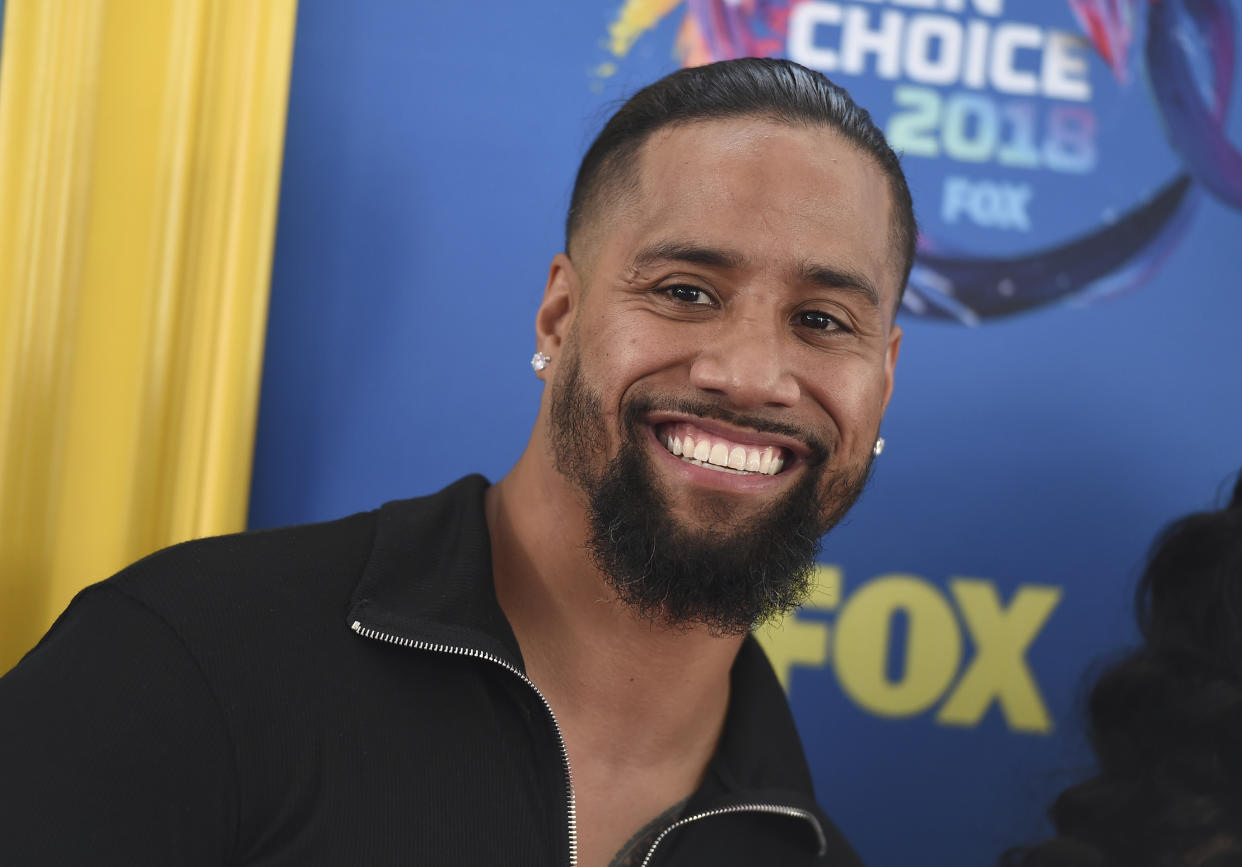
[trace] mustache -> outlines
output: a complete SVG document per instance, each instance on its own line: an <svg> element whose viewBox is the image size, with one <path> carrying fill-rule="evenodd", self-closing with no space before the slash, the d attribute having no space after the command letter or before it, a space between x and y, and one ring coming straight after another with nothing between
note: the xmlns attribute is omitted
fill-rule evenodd
<svg viewBox="0 0 1242 867"><path fill-rule="evenodd" d="M774 434L796 439L806 445L810 453L806 460L808 464L816 465L825 462L832 452L829 446L813 433L802 427L756 415L739 412L717 402L694 398L676 398L649 396L637 396L628 401L623 411L623 422L630 431L635 431L642 425L644 416L654 412L673 412L726 422L739 427L749 428L758 432Z"/></svg>

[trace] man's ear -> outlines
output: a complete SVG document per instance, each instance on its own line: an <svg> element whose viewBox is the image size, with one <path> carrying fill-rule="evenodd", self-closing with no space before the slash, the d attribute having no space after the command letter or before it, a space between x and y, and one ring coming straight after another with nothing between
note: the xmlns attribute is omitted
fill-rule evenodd
<svg viewBox="0 0 1242 867"><path fill-rule="evenodd" d="M892 395L894 384L894 374L900 347L903 332L901 327L894 324L891 329L885 353L884 386L882 405L882 411L886 411L890 399Z"/></svg>
<svg viewBox="0 0 1242 867"><path fill-rule="evenodd" d="M565 253L558 253L551 262L543 299L537 312L535 324L536 332L536 349L555 360L559 355L565 340L571 329L578 307L582 288L580 277L573 263Z"/></svg>

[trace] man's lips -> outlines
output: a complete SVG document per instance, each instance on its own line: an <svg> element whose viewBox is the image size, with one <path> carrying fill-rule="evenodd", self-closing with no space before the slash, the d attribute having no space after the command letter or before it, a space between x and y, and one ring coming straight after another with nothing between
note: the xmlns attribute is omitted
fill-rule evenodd
<svg viewBox="0 0 1242 867"><path fill-rule="evenodd" d="M795 452L785 444L785 439L752 431L735 431L717 424L696 419L692 421L670 420L652 424L657 441L672 454L690 463L710 469L741 475L772 476L778 474L786 464L795 459Z"/></svg>

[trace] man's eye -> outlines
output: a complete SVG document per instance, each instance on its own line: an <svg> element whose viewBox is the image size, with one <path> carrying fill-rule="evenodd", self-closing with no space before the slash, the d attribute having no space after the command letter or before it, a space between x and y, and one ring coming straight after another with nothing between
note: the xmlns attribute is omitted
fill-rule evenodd
<svg viewBox="0 0 1242 867"><path fill-rule="evenodd" d="M712 304L712 298L704 289L690 285L674 285L663 288L663 291L671 298L676 301L687 304Z"/></svg>
<svg viewBox="0 0 1242 867"><path fill-rule="evenodd" d="M818 330L845 330L841 323L834 317L821 311L811 311L798 312L796 319L799 325Z"/></svg>

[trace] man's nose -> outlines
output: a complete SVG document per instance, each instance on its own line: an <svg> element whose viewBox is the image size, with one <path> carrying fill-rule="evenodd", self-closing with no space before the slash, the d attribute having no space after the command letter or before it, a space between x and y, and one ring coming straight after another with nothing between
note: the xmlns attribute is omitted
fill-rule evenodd
<svg viewBox="0 0 1242 867"><path fill-rule="evenodd" d="M751 409L766 406L794 406L800 395L800 388L797 380L788 367L786 354L791 348L785 345L789 335L783 324L771 321L769 316L747 315L721 325L711 336L691 365L690 374L691 384L698 388L725 396L738 408Z"/></svg>

